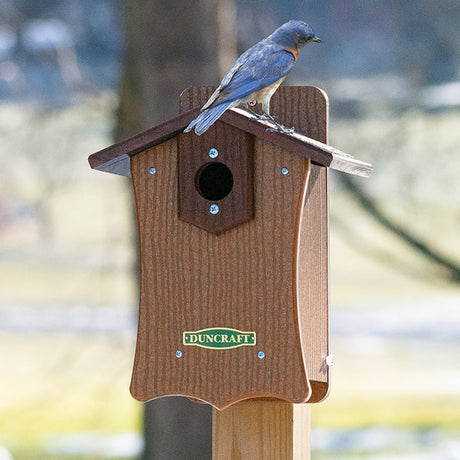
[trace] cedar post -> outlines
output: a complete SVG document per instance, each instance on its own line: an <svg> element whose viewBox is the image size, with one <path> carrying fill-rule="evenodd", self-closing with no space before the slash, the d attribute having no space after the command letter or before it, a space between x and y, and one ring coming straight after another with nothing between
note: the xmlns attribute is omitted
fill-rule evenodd
<svg viewBox="0 0 460 460"><path fill-rule="evenodd" d="M213 460L234 460L238 459L265 460L310 460L310 405L269 402L262 403L258 402L248 403L243 402L221 411L213 410Z"/></svg>

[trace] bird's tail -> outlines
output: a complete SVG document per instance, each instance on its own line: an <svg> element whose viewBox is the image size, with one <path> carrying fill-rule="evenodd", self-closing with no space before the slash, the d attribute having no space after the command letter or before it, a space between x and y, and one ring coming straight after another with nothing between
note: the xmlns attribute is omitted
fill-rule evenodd
<svg viewBox="0 0 460 460"><path fill-rule="evenodd" d="M190 123L184 131L186 133L194 129L196 134L199 135L203 134L231 105L232 101L227 102L219 104L213 107L206 109L200 113L200 115Z"/></svg>

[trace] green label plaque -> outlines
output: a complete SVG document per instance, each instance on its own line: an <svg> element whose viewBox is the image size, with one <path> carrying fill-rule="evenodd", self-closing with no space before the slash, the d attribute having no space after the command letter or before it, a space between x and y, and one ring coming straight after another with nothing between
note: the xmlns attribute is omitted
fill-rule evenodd
<svg viewBox="0 0 460 460"><path fill-rule="evenodd" d="M208 328L196 331L185 331L183 334L183 344L187 346L197 346L202 348L223 350L236 348L244 346L254 346L256 343L256 333L254 332L242 331L230 328L220 327L216 327L214 328Z"/></svg>

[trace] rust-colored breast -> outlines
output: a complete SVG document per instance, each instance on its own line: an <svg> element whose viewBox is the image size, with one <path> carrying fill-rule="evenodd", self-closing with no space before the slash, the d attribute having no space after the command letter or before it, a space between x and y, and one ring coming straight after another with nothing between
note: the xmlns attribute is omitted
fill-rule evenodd
<svg viewBox="0 0 460 460"><path fill-rule="evenodd" d="M283 82L284 78L285 77L282 78L276 82L258 91L251 94L249 99L262 102L266 100L270 100L271 97L281 84Z"/></svg>
<svg viewBox="0 0 460 460"><path fill-rule="evenodd" d="M293 55L295 61L297 60L299 53L299 48L295 47L283 47L284 49Z"/></svg>

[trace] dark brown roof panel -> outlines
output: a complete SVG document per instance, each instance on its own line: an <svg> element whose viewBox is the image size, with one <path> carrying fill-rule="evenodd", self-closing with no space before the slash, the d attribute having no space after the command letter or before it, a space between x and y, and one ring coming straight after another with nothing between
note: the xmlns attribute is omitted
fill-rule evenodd
<svg viewBox="0 0 460 460"><path fill-rule="evenodd" d="M265 141L276 145L296 155L311 159L313 163L351 174L368 177L372 170L372 165L358 160L337 149L298 133L288 134L266 130L273 126L267 121L254 120L249 113L241 109L235 108L225 112L221 118L222 121L247 132ZM92 154L89 158L90 168L121 175L130 176L130 157L161 143L177 135L198 115L200 108L196 107L118 143ZM192 132L185 135L196 135Z"/></svg>

